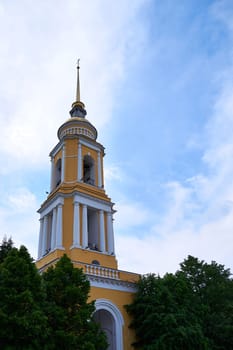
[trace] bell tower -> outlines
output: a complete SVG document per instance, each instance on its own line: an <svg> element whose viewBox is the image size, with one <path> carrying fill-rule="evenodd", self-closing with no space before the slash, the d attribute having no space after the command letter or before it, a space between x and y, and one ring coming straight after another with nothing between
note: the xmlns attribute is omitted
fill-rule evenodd
<svg viewBox="0 0 233 350"><path fill-rule="evenodd" d="M135 292L135 283L140 276L130 272L118 270L114 244L113 219L114 210L112 201L106 194L104 186L104 173L103 169L104 147L97 140L97 130L86 118L86 112L84 103L80 101L79 62L78 60L77 71L77 78L76 97L70 112L70 118L59 127L57 134L59 142L50 152L51 166L51 175L50 192L38 211L40 215L40 226L37 267L42 270L55 263L65 253L69 256L75 266L83 269L91 284L91 292L90 299L96 300L96 308L95 319L101 324L107 335L109 343L109 350L129 350L134 337L133 331L128 328L130 320L123 305L130 303Z"/></svg>
<svg viewBox="0 0 233 350"><path fill-rule="evenodd" d="M76 101L72 104L72 108L70 112L70 117L58 130L58 135L59 143L54 147L50 153L51 161L51 181L50 192L47 198L39 210L41 216L40 223L40 233L38 253L38 259L43 265L43 260L48 258L48 254L52 259L58 257L65 252L71 258L75 260L90 264L94 261L110 268L117 268L117 264L114 249L114 240L112 216L114 212L113 208L113 204L105 192L104 185L103 167L104 147L96 141L97 137L97 130L86 118L86 113L85 106L80 100L79 63L77 69L77 82Z"/></svg>

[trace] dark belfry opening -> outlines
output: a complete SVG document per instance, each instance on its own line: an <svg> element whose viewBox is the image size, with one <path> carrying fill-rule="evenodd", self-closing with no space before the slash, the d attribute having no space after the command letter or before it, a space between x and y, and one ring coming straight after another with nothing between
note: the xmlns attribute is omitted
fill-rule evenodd
<svg viewBox="0 0 233 350"><path fill-rule="evenodd" d="M59 158L56 163L55 170L55 180L56 188L61 182L61 175L62 163L60 158Z"/></svg>
<svg viewBox="0 0 233 350"><path fill-rule="evenodd" d="M91 185L95 185L95 172L94 161L92 157L88 155L87 154L84 158L83 163L83 179L84 183L90 184Z"/></svg>
<svg viewBox="0 0 233 350"><path fill-rule="evenodd" d="M88 229L88 248L92 250L99 250L98 241L98 212L95 210L90 208L89 207L87 211Z"/></svg>

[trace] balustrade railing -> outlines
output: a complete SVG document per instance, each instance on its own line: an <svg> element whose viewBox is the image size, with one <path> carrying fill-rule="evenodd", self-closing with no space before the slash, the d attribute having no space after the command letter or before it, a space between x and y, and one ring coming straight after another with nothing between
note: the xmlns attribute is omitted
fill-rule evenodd
<svg viewBox="0 0 233 350"><path fill-rule="evenodd" d="M92 275L102 277L114 279L119 279L119 271L117 270L92 264L77 263L77 265L78 265L83 268L85 274L86 273L88 275Z"/></svg>

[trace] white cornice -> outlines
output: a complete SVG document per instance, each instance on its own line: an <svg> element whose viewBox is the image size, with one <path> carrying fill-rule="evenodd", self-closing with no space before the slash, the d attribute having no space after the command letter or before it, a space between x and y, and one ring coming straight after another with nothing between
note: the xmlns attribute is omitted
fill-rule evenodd
<svg viewBox="0 0 233 350"><path fill-rule="evenodd" d="M103 288L107 289L116 290L124 292L135 293L137 290L136 284L135 284L131 282L123 281L116 279L109 278L93 275L86 274L87 277L90 282L91 286L99 288Z"/></svg>

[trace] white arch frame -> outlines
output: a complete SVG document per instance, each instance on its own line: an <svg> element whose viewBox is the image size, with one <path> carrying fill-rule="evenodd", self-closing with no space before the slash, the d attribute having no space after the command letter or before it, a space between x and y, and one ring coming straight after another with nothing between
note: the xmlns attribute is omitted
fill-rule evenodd
<svg viewBox="0 0 233 350"><path fill-rule="evenodd" d="M122 332L124 324L124 320L123 317L121 313L115 304L113 304L110 300L106 299L98 299L95 301L95 305L96 311L94 312L101 310L105 310L109 312L113 317L115 322L116 342L116 350L123 350L123 339Z"/></svg>

